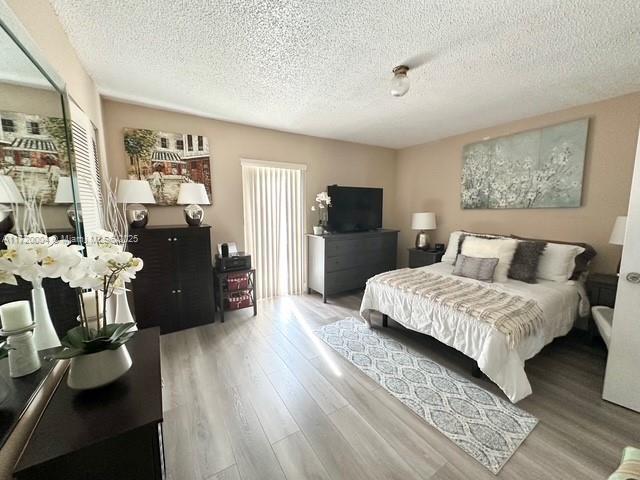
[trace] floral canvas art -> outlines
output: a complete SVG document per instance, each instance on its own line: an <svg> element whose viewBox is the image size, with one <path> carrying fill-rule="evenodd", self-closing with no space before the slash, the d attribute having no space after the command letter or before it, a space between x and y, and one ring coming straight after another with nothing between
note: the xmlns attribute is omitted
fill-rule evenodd
<svg viewBox="0 0 640 480"><path fill-rule="evenodd" d="M463 150L463 160L461 199L462 209L534 208L579 207L581 203L582 184L588 127L588 118L471 144L465 146Z"/></svg>

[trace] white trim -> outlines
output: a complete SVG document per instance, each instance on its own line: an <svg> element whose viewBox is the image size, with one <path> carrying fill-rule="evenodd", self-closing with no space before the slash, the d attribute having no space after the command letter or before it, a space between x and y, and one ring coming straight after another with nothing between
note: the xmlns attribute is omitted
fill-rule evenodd
<svg viewBox="0 0 640 480"><path fill-rule="evenodd" d="M241 166L258 167L279 168L290 169L303 170L307 171L307 165L303 164L286 162L281 162L258 160L241 158Z"/></svg>

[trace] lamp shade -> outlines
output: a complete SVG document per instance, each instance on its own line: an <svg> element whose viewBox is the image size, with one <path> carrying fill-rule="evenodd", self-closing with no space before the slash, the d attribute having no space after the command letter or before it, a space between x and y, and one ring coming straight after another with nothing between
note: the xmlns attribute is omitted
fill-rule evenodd
<svg viewBox="0 0 640 480"><path fill-rule="evenodd" d="M71 179L70 177L64 177L60 176L58 180L58 184L55 198L54 203L70 204L74 202L72 190Z"/></svg>
<svg viewBox="0 0 640 480"><path fill-rule="evenodd" d="M624 245L624 239L626 230L626 226L627 216L618 216L616 219L609 241L610 244L619 245Z"/></svg>
<svg viewBox="0 0 640 480"><path fill-rule="evenodd" d="M413 213L412 218L412 230L432 230L436 229L436 218L435 213L429 212L423 212L419 213Z"/></svg>
<svg viewBox="0 0 640 480"><path fill-rule="evenodd" d="M209 205L210 203L206 190L204 185L199 183L182 183L180 185L177 204L186 205L192 204Z"/></svg>
<svg viewBox="0 0 640 480"><path fill-rule="evenodd" d="M144 204L152 204L156 203L148 181L144 180L119 180L117 188L117 202L129 204L137 203Z"/></svg>
<svg viewBox="0 0 640 480"><path fill-rule="evenodd" d="M0 175L0 203L5 204L19 204L24 203L24 200L14 181L10 176L4 175Z"/></svg>

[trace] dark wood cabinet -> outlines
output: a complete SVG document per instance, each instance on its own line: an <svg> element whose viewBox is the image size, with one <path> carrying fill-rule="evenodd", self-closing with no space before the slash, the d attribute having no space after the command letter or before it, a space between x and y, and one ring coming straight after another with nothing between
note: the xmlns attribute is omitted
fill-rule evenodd
<svg viewBox="0 0 640 480"><path fill-rule="evenodd" d="M444 251L439 250L437 251L434 250L430 251L413 248L409 248L409 268L416 268L431 265L435 263L439 263L444 255Z"/></svg>
<svg viewBox="0 0 640 480"><path fill-rule="evenodd" d="M619 275L609 274L602 274L596 273L594 274L590 274L586 283L586 287L590 303L595 306L597 305L606 306L612 308L615 306L615 302Z"/></svg>
<svg viewBox="0 0 640 480"><path fill-rule="evenodd" d="M141 257L145 265L132 283L134 311L140 328L159 326L163 334L212 322L214 318L214 299L210 234L210 226L191 227L186 226L158 226L129 230L133 240L129 243L129 250L136 256Z"/></svg>
<svg viewBox="0 0 640 480"><path fill-rule="evenodd" d="M75 391L66 386L66 375L58 385L22 453L14 472L15 478L19 480L87 480L107 480L120 479L143 480L159 480L164 478L164 458L162 444L162 423L163 419L159 335L158 329L147 329L139 332L126 344L133 362L131 369L119 379L109 385L95 390Z"/></svg>

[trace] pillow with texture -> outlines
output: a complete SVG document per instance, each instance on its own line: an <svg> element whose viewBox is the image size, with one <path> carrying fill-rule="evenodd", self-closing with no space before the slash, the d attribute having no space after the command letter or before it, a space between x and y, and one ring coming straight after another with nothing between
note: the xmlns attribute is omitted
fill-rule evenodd
<svg viewBox="0 0 640 480"><path fill-rule="evenodd" d="M492 282L493 280L495 270L499 260L498 258L490 258L470 257L460 254L457 259L453 274L459 276L470 278L485 282Z"/></svg>
<svg viewBox="0 0 640 480"><path fill-rule="evenodd" d="M563 241L548 239L527 238L514 235L511 235L512 238L530 241L544 241L548 243L552 243L572 245L584 248L584 251L575 258L575 267L571 279L576 280L585 279L589 269L590 263L597 254L596 250L590 245L586 243L580 242Z"/></svg>
<svg viewBox="0 0 640 480"><path fill-rule="evenodd" d="M475 237L487 239L491 239L504 238L499 236L491 234L486 234L474 233L462 231L459 236L458 243L458 247L456 255L456 259L453 263L455 266L458 255L462 252L462 245L466 238L471 237Z"/></svg>
<svg viewBox="0 0 640 480"><path fill-rule="evenodd" d="M548 243L546 248L542 254L538 265L537 278L563 283L567 282L572 276L575 266L575 258L586 250L582 247L572 245L552 243Z"/></svg>
<svg viewBox="0 0 640 480"><path fill-rule="evenodd" d="M518 241L514 239L505 238L485 239L471 236L466 238L462 246L462 255L473 257L488 258L498 258L498 263L495 269L494 276L494 281L499 282L506 282L508 279L507 274L517 247Z"/></svg>
<svg viewBox="0 0 640 480"><path fill-rule="evenodd" d="M448 244L445 252L442 258L441 257L441 262L445 263L454 264L456 257L458 253L458 248L460 236L463 232L461 231L455 231L450 234Z"/></svg>
<svg viewBox="0 0 640 480"><path fill-rule="evenodd" d="M508 274L509 278L529 283L537 283L536 277L539 262L541 256L547 245L546 241L520 241L517 246Z"/></svg>

